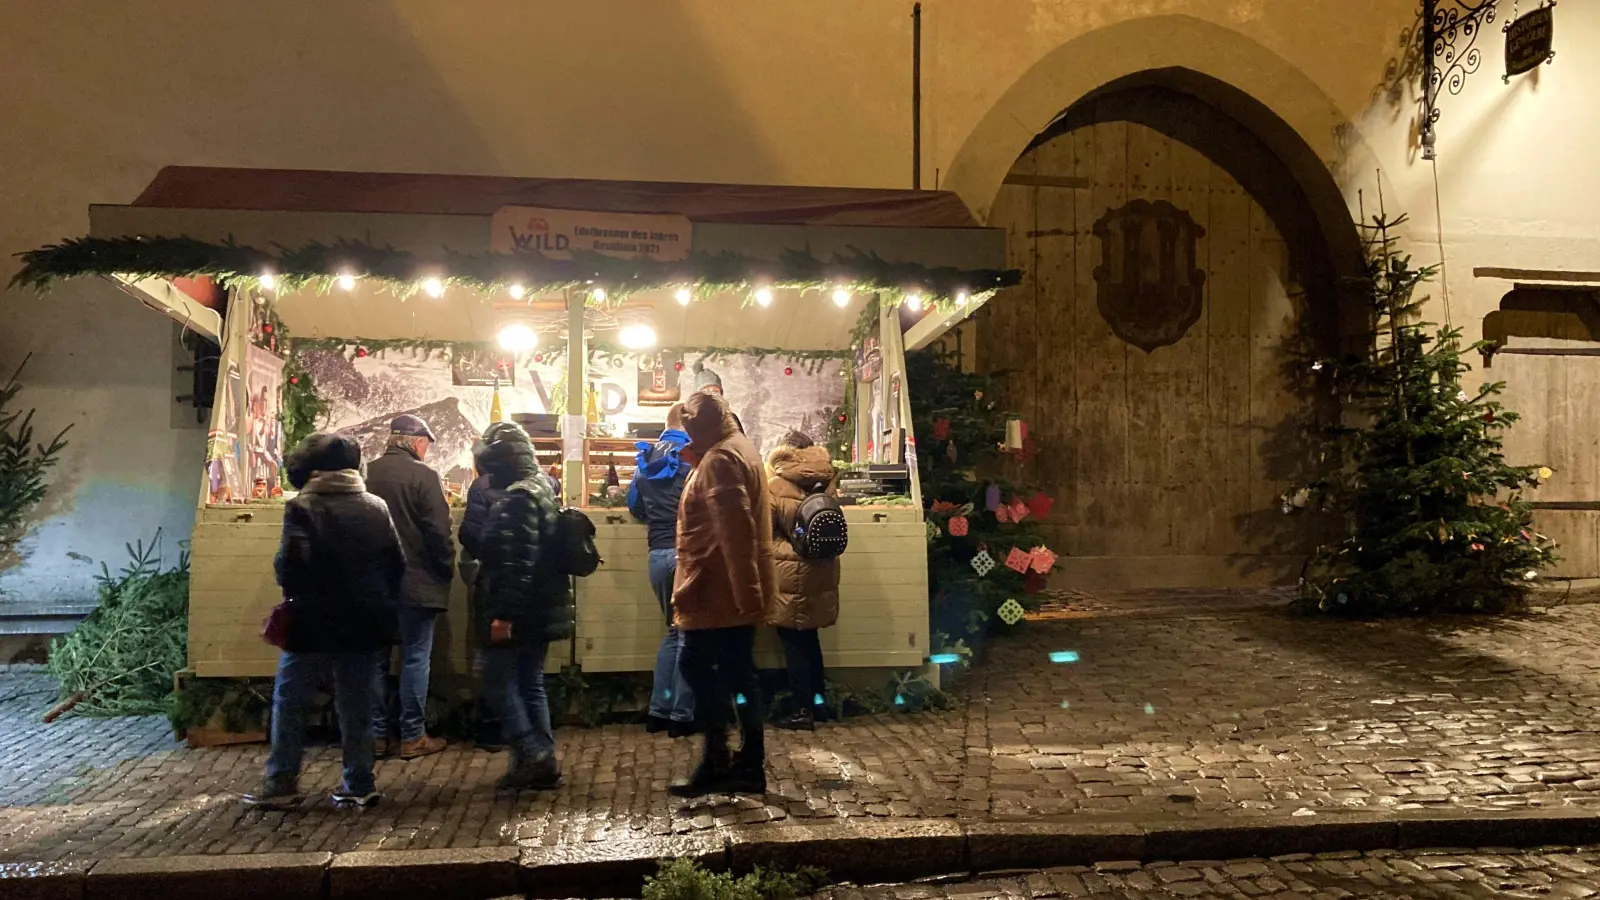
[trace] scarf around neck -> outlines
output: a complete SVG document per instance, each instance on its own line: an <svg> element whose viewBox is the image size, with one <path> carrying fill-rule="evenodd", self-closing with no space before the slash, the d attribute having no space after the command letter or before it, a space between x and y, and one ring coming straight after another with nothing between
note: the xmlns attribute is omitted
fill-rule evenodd
<svg viewBox="0 0 1600 900"><path fill-rule="evenodd" d="M301 493L336 494L363 493L366 489L364 481L359 471L351 469L316 471L301 489Z"/></svg>

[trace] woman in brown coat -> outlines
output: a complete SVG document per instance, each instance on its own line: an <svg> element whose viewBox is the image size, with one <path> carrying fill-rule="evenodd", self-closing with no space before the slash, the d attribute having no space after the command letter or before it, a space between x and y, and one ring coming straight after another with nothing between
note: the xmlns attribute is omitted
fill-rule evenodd
<svg viewBox="0 0 1600 900"><path fill-rule="evenodd" d="M817 629L835 625L839 610L839 559L803 559L786 537L794 532L801 502L810 494L830 490L835 475L828 451L801 432L790 432L768 456L767 463L773 518L773 555L778 577L778 597L768 613L768 623L775 626L784 646L790 687L796 705L792 713L774 724L789 729L812 730L817 719L826 720L824 665Z"/></svg>

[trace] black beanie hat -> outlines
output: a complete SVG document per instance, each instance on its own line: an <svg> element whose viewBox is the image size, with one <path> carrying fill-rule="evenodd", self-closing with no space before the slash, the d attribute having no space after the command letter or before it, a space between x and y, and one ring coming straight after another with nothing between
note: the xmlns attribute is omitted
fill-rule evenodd
<svg viewBox="0 0 1600 900"><path fill-rule="evenodd" d="M307 437L285 456L285 467L291 486L297 490L302 489L314 472L348 469L359 469L362 463L360 445L351 438L331 433L316 433Z"/></svg>

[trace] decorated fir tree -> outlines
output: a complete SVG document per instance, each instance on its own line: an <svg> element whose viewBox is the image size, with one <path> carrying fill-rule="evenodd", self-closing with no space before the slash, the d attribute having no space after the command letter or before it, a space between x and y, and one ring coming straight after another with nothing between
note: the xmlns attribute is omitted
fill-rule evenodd
<svg viewBox="0 0 1600 900"><path fill-rule="evenodd" d="M1369 271L1361 286L1369 302L1367 352L1337 360L1319 358L1307 362L1305 371L1342 400L1342 421L1322 427L1323 459L1334 468L1318 481L1285 496L1285 510L1317 505L1342 517L1341 539L1320 547L1306 569L1305 598L1322 611L1354 615L1421 614L1444 611L1495 611L1516 607L1541 568L1555 560L1552 541L1533 530L1532 511L1522 492L1550 474L1548 469L1506 464L1501 437L1518 419L1497 400L1505 384L1488 382L1470 390L1461 383L1472 369L1462 358L1461 331L1422 321L1418 289L1434 277L1435 267L1416 268L1409 257L1397 252L1392 232L1404 222L1377 215L1368 227Z"/></svg>
<svg viewBox="0 0 1600 900"><path fill-rule="evenodd" d="M911 408L918 449L917 462L927 520L931 630L952 640L976 638L1003 624L1042 590L1054 560L1037 525L1051 502L1040 492L1004 477L1022 455L1002 451L1011 414L996 404L1001 386L993 376L965 372L934 349L906 354L907 382L911 387ZM1013 551L1028 555L1026 570L1018 570L1023 561Z"/></svg>

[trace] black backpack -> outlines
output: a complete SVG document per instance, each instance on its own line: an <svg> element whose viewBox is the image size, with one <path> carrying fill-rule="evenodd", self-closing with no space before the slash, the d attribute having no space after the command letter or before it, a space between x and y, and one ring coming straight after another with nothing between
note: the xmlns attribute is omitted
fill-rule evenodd
<svg viewBox="0 0 1600 900"><path fill-rule="evenodd" d="M803 498L797 513L795 528L787 538L798 554L805 559L823 560L836 558L844 553L848 542L847 522L841 507L836 499L821 489Z"/></svg>
<svg viewBox="0 0 1600 900"><path fill-rule="evenodd" d="M595 543L596 528L591 519L579 509L568 507L558 510L554 532L554 550L553 559L564 576L586 577L594 573L603 562Z"/></svg>

